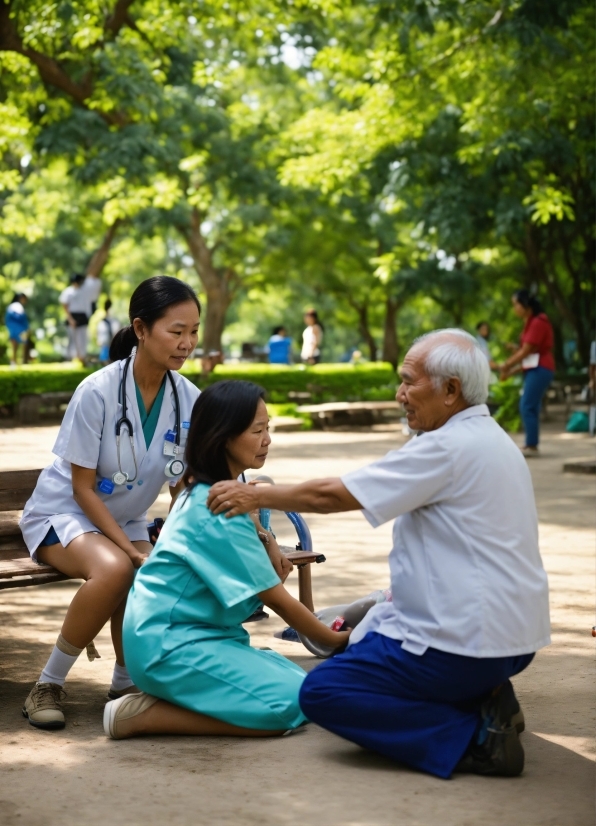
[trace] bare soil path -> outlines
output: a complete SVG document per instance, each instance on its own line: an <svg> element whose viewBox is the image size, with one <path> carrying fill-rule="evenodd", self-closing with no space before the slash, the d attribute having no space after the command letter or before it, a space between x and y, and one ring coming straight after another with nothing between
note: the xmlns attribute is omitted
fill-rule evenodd
<svg viewBox="0 0 596 826"><path fill-rule="evenodd" d="M550 578L553 642L514 683L526 714L526 769L521 779L507 780L461 776L448 782L415 773L342 741L312 725L292 737L259 741L168 737L116 742L105 739L100 720L114 659L106 628L97 640L102 659L92 664L80 658L67 685L67 729L56 733L36 731L23 720L19 710L32 682L37 678L59 630L65 610L77 586L71 582L0 593L0 822L5 826L105 826L208 826L494 826L594 826L594 700L593 641L588 630L594 623L595 477L562 474L563 460L594 455L594 442L583 436L565 436L552 427L545 433L543 456L531 464L540 516L541 549ZM347 601L388 583L386 557L390 546L390 525L373 531L359 513L308 519L317 549L325 553L328 561L313 570L316 607ZM277 433L266 470L279 482L340 474L379 457L405 440L397 429L381 428L371 432ZM39 467L49 462L57 427L17 428L0 429L0 468ZM318 663L302 647L274 639L271 634L283 625L276 617L250 627L256 645L268 645L309 669ZM154 509L157 515L167 509L167 494L162 494ZM279 516L275 524L288 540L293 536Z"/></svg>

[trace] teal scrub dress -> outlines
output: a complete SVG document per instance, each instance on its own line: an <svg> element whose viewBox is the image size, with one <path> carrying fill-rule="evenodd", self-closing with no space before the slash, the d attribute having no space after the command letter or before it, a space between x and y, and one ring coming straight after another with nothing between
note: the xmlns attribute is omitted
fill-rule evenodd
<svg viewBox="0 0 596 826"><path fill-rule="evenodd" d="M209 486L200 484L179 497L149 558L138 572L127 602L123 631L125 659L130 675L140 690L180 706L241 727L265 730L293 729L307 721L298 704L299 690L306 675L303 670L275 652L251 648L249 635L240 624L261 605L256 595L280 583L249 516L238 516L231 519L213 515L205 505Z"/></svg>

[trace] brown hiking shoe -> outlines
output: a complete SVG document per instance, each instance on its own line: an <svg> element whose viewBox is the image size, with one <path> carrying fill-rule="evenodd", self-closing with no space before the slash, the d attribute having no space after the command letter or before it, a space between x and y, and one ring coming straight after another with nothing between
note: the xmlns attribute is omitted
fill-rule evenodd
<svg viewBox="0 0 596 826"><path fill-rule="evenodd" d="M64 728L65 722L61 701L66 694L63 688L57 684L41 682L37 682L26 699L22 712L23 716L29 719L30 724L38 728L54 730Z"/></svg>

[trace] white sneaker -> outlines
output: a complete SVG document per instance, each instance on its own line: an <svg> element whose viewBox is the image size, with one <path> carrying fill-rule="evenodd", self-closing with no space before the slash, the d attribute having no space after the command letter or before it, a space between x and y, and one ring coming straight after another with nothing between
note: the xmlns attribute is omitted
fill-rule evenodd
<svg viewBox="0 0 596 826"><path fill-rule="evenodd" d="M105 734L112 739L123 739L129 735L122 733L120 724L140 714L149 708L159 700L157 698L142 692L135 694L129 694L125 695L120 698L107 703L104 710L103 721Z"/></svg>

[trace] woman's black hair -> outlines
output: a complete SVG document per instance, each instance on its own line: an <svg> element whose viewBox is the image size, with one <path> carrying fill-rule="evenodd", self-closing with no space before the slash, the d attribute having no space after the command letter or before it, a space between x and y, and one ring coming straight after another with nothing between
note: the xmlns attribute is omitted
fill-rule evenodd
<svg viewBox="0 0 596 826"><path fill-rule="evenodd" d="M315 309L308 309L304 314L304 315L308 315L313 317L315 321L315 322L321 329L324 333L325 328L323 324L319 318L318 313Z"/></svg>
<svg viewBox="0 0 596 826"><path fill-rule="evenodd" d="M536 316L544 312L542 305L539 300L526 289L520 289L514 292L513 297L515 300L525 308L531 310L533 316Z"/></svg>
<svg viewBox="0 0 596 826"><path fill-rule="evenodd" d="M20 302L20 298L24 298L28 300L27 294L21 292L19 293L15 293L10 303Z"/></svg>
<svg viewBox="0 0 596 826"><path fill-rule="evenodd" d="M232 475L229 467L226 448L229 440L235 438L249 428L255 416L259 400L264 399L265 389L251 382L239 380L226 380L217 382L202 392L193 407L185 455L186 469L184 477L185 484L192 486L198 483L212 484L218 481L232 479Z"/></svg>
<svg viewBox="0 0 596 826"><path fill-rule="evenodd" d="M131 297L129 307L129 315L130 325L117 332L112 341L109 352L109 357L112 362L127 358L138 342L133 326L134 319L139 318L150 331L155 322L164 316L169 309L173 306L191 301L195 303L200 313L201 309L199 300L192 288L177 278L166 276L154 276L140 283L134 291Z"/></svg>

